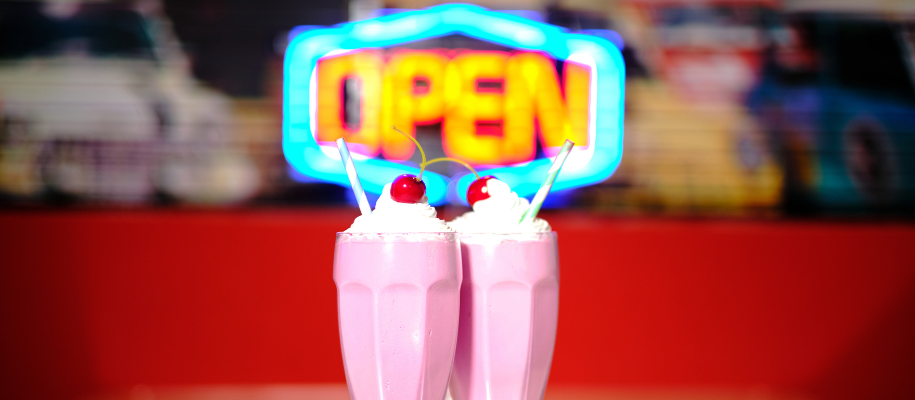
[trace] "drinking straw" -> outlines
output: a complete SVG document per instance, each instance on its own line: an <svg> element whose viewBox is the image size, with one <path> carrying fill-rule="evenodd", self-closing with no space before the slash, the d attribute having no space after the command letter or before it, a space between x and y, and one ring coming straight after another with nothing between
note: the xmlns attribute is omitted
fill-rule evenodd
<svg viewBox="0 0 915 400"><path fill-rule="evenodd" d="M342 137L336 140L337 146L347 174L362 214L367 215L371 214L371 209L368 202L355 168L352 158L345 141Z"/></svg>
<svg viewBox="0 0 915 400"><path fill-rule="evenodd" d="M560 170L567 158L574 144L571 140L566 139L560 151L555 158L548 173L532 201L528 210L522 217L520 222L531 221L535 219Z"/></svg>

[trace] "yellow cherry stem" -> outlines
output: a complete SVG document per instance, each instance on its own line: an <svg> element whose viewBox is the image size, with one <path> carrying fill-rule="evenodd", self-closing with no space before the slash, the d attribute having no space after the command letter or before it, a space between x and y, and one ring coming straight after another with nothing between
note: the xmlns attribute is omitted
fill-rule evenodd
<svg viewBox="0 0 915 400"><path fill-rule="evenodd" d="M442 158L437 158L429 161L424 164L427 166L437 162L446 161L450 161L458 163L464 166L470 170L476 177L478 180L480 177L479 175L472 166L465 162L457 159L446 157L440 157Z"/></svg>
<svg viewBox="0 0 915 400"><path fill-rule="evenodd" d="M418 180L422 181L422 176L426 163L426 157L424 152L421 146L417 140L412 136L405 133L392 125L392 129L408 138L415 143L421 154L422 158L422 162L420 165L420 172L418 176Z"/></svg>
<svg viewBox="0 0 915 400"><path fill-rule="evenodd" d="M423 149L419 143L414 137L407 134L392 125L392 129L410 139L415 143L421 154L422 158L422 162L420 165L420 172L417 179L421 181L424 170L430 164L443 161L452 161L461 164L471 170L478 180L480 177L476 171L467 163L463 161L447 157L436 158L427 162L425 153L424 153Z"/></svg>

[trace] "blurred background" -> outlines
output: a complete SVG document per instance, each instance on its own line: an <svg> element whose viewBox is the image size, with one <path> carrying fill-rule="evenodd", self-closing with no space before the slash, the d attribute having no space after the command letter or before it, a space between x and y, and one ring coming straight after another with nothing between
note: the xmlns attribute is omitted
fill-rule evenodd
<svg viewBox="0 0 915 400"><path fill-rule="evenodd" d="M915 206L915 162L912 157L915 110L912 40L915 5L908 2L724 1L604 1L546 2L514 0L482 4L579 32L605 34L610 29L622 35L627 76L624 162L611 179L588 188L561 194L553 205L624 215L731 216L910 216ZM282 64L287 39L306 29L434 5L430 2L333 1L156 1L3 1L0 7L0 203L7 208L83 207L260 206L347 203L347 188L292 179L281 150ZM419 129L420 140L434 140L439 130Z"/></svg>
<svg viewBox="0 0 915 400"><path fill-rule="evenodd" d="M713 0L485 0L478 5L620 42L626 69L625 149L619 170L603 183L551 195L544 216L560 234L563 288L559 335L547 399L769 399L915 399L915 87L915 3L903 0L813 1ZM210 0L0 1L0 399L137 398L346 398L331 270L334 232L347 228L357 213L349 188L302 178L290 168L282 153L283 58L288 40L304 30L440 4L424 0ZM440 144L438 127L417 129L421 143ZM448 220L468 209L456 203L438 210Z"/></svg>

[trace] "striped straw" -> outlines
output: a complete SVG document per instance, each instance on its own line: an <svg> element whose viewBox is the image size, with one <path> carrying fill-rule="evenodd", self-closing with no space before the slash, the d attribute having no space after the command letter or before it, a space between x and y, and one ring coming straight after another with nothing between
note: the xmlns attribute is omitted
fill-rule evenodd
<svg viewBox="0 0 915 400"><path fill-rule="evenodd" d="M530 221L534 220L542 205L564 163L575 143L567 139L564 143L560 151L554 159L553 163L547 175L538 191L533 199L529 208L522 217L520 222Z"/></svg>
<svg viewBox="0 0 915 400"><path fill-rule="evenodd" d="M352 158L345 141L342 137L336 140L337 146L347 174L362 214L365 215L371 214L371 209L368 202L355 168Z"/></svg>

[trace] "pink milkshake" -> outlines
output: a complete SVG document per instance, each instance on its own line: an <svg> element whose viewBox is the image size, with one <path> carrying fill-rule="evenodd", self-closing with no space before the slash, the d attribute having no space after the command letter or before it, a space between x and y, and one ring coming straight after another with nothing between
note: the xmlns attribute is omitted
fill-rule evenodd
<svg viewBox="0 0 915 400"><path fill-rule="evenodd" d="M351 397L356 400L382 399L397 400L443 400L452 366L458 326L459 294L462 277L459 242L456 235L435 214L435 210L424 201L419 203L398 203L391 200L387 186L373 213L359 217L350 229L337 235L334 264L334 280L337 286L339 329L346 376Z"/></svg>
<svg viewBox="0 0 915 400"><path fill-rule="evenodd" d="M549 374L557 328L559 281L557 238L546 222L540 219L519 225L520 216L527 210L528 202L518 197L502 182L490 180L485 188L490 197L473 203L474 210L455 220L450 225L461 234L463 281L461 289L460 322L451 386L452 396L457 400L509 400L542 399Z"/></svg>

